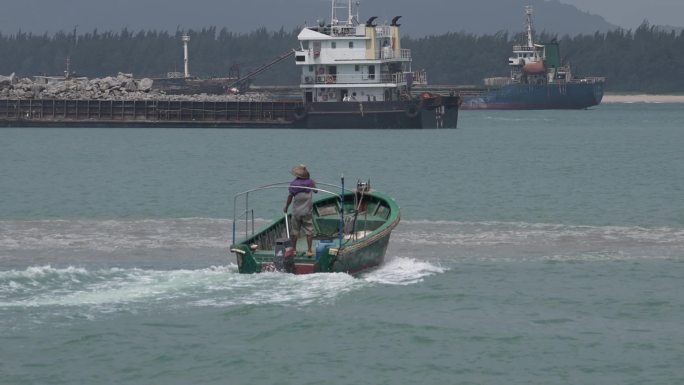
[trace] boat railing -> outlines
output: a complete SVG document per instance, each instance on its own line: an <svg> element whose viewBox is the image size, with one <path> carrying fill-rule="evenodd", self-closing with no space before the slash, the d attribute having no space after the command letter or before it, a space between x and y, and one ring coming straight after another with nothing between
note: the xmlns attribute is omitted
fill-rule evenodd
<svg viewBox="0 0 684 385"><path fill-rule="evenodd" d="M239 193L234 196L232 234L232 244L234 245L236 241L237 229L237 223L243 219L245 220L245 238L255 234L255 222L254 209L250 209L249 202L250 193L251 194L261 191L275 189L289 189L290 185L290 182L280 182L261 186L245 191ZM341 202L343 199L343 195L325 189L300 186L299 188L328 194L338 198ZM316 184L328 187L338 188L344 191L342 186L326 183L318 182ZM238 212L238 199L244 196L244 210ZM342 217L340 221L344 221Z"/></svg>

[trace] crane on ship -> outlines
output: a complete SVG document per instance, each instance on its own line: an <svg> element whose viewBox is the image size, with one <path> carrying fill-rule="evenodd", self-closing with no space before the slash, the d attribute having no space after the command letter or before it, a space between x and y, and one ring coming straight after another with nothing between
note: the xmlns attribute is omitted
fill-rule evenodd
<svg viewBox="0 0 684 385"><path fill-rule="evenodd" d="M280 62L293 56L295 52L294 48L289 50L283 53L279 56L271 61L253 70L248 73L243 77L238 77L238 79L227 86L227 89L231 89L235 88L240 89L245 88L248 84L249 80L254 77L269 69L273 66Z"/></svg>

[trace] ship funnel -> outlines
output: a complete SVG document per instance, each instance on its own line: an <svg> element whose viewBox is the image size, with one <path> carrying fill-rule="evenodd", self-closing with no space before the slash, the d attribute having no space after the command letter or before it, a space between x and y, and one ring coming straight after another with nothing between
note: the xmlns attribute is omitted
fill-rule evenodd
<svg viewBox="0 0 684 385"><path fill-rule="evenodd" d="M392 19L391 24L391 26L396 26L398 27L402 24L398 24L397 21L403 16L396 16Z"/></svg>
<svg viewBox="0 0 684 385"><path fill-rule="evenodd" d="M377 20L377 16L371 16L366 22L366 27L372 27L377 26L373 24L375 20L376 18Z"/></svg>

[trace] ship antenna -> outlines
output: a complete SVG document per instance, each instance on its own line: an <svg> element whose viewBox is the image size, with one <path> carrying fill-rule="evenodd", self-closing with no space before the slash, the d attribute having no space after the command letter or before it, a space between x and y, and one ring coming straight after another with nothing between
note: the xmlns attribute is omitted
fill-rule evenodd
<svg viewBox="0 0 684 385"><path fill-rule="evenodd" d="M527 43L528 47L534 47L533 36L533 10L532 6L529 5L525 7L526 15L526 19L527 39Z"/></svg>

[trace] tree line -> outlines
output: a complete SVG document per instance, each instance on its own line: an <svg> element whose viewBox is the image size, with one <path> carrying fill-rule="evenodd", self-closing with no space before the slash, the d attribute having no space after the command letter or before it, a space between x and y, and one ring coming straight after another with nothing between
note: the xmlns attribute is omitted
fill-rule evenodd
<svg viewBox="0 0 684 385"><path fill-rule="evenodd" d="M0 34L0 74L7 75L14 72L19 76L48 75L62 75L68 61L75 76L99 77L115 75L119 72L132 73L137 77L163 77L168 72L183 72L182 30L172 33L164 31L131 31L124 29L119 32L92 32L80 34L62 32L51 35L19 32L15 34ZM665 93L684 92L684 32L669 32L645 23L634 30L618 30L590 35L566 36L561 37L543 32L537 41L558 40L563 61L571 64L576 75L607 77L607 91ZM426 69L431 84L481 85L483 77L508 76L508 61L512 45L521 40L521 36L501 32L489 35L477 35L459 32L417 38L403 37L402 47L412 49L413 69ZM288 50L299 46L297 39L298 30L288 31L272 31L262 28L249 33L234 33L227 30L211 27L190 31L190 71L192 75L205 78L227 76L232 67L238 66L242 74L269 62ZM298 69L290 59L261 74L254 82L258 84L293 85L299 81Z"/></svg>

